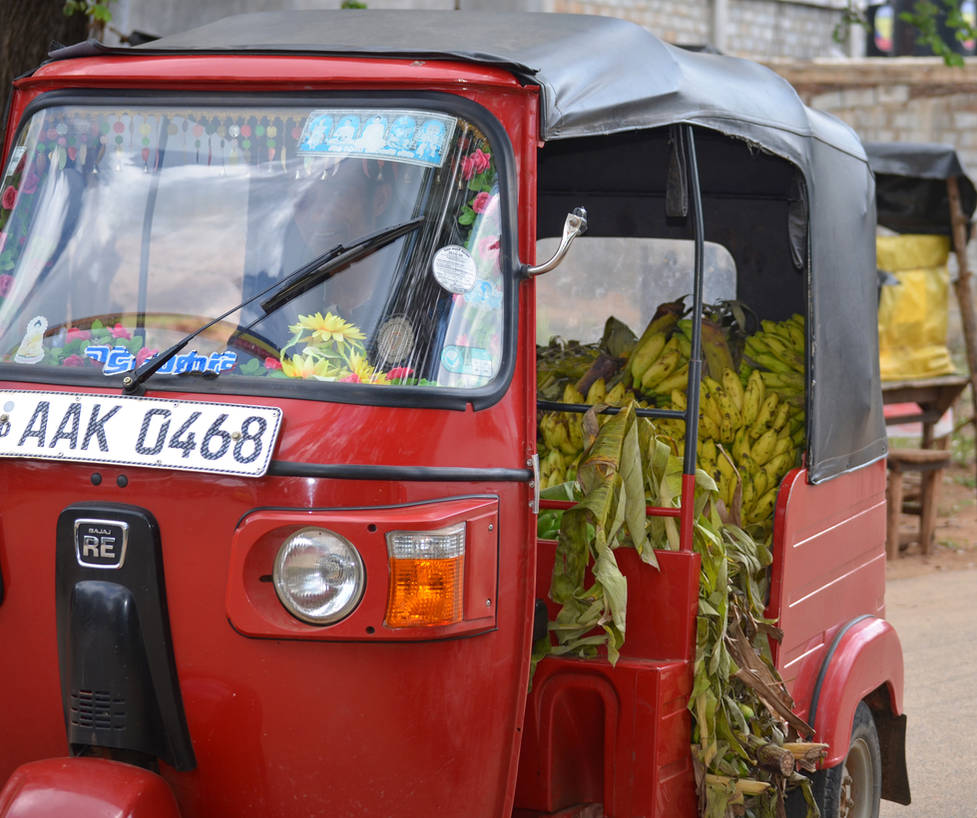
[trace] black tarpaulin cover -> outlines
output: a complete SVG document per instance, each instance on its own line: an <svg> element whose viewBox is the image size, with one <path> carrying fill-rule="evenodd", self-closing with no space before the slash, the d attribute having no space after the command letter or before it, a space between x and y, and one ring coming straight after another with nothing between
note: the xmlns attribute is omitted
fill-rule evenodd
<svg viewBox="0 0 977 818"><path fill-rule="evenodd" d="M867 142L865 147L871 168L876 176L878 223L897 232L952 235L946 180L957 177L962 207L968 224L977 206L977 192L953 146L935 143L905 143Z"/></svg>
<svg viewBox="0 0 977 818"><path fill-rule="evenodd" d="M789 84L768 69L746 60L682 50L665 44L641 26L613 18L582 15L342 10L244 14L128 50L89 43L52 53L53 60L100 54L143 56L154 54L301 54L466 61L504 68L526 83L539 86L542 98L540 128L543 140L561 140L688 123L716 131L788 160L802 172L809 198L808 310L810 363L808 468L814 483L877 460L887 453L881 401L876 325L875 198L873 181L861 143L852 131L837 119L805 107Z"/></svg>

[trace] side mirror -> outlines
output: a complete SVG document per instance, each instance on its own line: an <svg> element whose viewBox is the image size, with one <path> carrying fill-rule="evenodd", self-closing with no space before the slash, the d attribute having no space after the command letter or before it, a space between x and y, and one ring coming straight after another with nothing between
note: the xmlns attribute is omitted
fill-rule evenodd
<svg viewBox="0 0 977 818"><path fill-rule="evenodd" d="M553 256L547 261L542 264L534 266L524 266L525 277L533 277L550 271L561 263L574 239L586 232L587 226L587 214L585 208L577 207L572 212L568 213L565 220L561 242Z"/></svg>

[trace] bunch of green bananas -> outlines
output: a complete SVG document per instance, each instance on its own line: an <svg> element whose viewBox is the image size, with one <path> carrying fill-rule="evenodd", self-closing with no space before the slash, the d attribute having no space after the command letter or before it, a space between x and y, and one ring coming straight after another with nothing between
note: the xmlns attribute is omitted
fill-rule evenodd
<svg viewBox="0 0 977 818"><path fill-rule="evenodd" d="M708 359L701 387L697 463L715 478L724 504L744 524L764 535L772 529L773 510L781 480L797 463L805 442L804 393L805 334L803 317L795 315L783 322L761 321L761 330L745 339L743 359L738 374L719 323L703 321L703 350ZM562 402L620 406L635 398L640 406L653 405L685 411L692 320L682 319L679 301L662 305L631 350L620 373L611 381L614 385L609 391L603 378L595 380L585 396L562 378L556 382L554 374L566 368L551 345L547 350L545 389L540 385L540 397L557 397L558 384L563 386ZM542 489L573 480L585 445L581 414L544 412L539 416L538 441ZM681 419L655 419L656 433L671 440L676 452L682 452L686 426ZM579 368L581 345L571 342L564 348Z"/></svg>
<svg viewBox="0 0 977 818"><path fill-rule="evenodd" d="M776 391L786 400L803 400L805 388L805 339L804 318L797 313L780 323L764 319L761 323L762 329L746 339L741 375L744 367L760 369L766 387Z"/></svg>
<svg viewBox="0 0 977 818"><path fill-rule="evenodd" d="M699 454L700 466L715 476L721 497L728 509L736 503L736 491L740 492L740 519L744 525L765 527L771 522L780 482L797 461L804 437L803 409L783 400L777 392L767 389L758 369L751 372L744 387L737 375L730 370L725 370L722 385L704 377L701 401L701 429L705 432ZM712 434L718 428L719 436Z"/></svg>
<svg viewBox="0 0 977 818"><path fill-rule="evenodd" d="M538 422L537 446L540 459L541 489L545 489L574 479L579 462L585 448L582 414L562 412L540 412ZM562 403L621 406L635 399L635 394L620 381L608 391L604 378L599 378L593 382L585 397L571 384L566 384L561 399Z"/></svg>
<svg viewBox="0 0 977 818"><path fill-rule="evenodd" d="M726 366L718 380L706 375L701 384L697 455L699 467L711 474L717 482L720 496L729 511L739 506L738 518L743 525L753 527L762 537L772 532L773 512L780 483L787 472L797 464L805 442L804 383L803 354L797 355L797 347L803 352L803 319L798 315L783 322L764 321L762 331L746 339L747 354L738 372ZM684 422L674 420L658 420L655 427L673 438L679 450L684 442ZM681 411L686 408L687 396L677 388L663 405ZM762 354L763 365L776 367L778 371L750 366L756 360L749 353ZM787 346L786 337L792 337L791 346ZM779 355L784 355L786 361L782 366Z"/></svg>

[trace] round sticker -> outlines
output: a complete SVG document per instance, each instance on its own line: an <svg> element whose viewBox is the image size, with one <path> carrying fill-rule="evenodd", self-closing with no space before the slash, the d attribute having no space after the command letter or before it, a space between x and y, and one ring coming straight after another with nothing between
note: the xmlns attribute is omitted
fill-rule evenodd
<svg viewBox="0 0 977 818"><path fill-rule="evenodd" d="M415 334L410 323L404 317L394 317L385 322L381 327L378 333L377 353L385 366L397 364L409 357L413 350L415 342Z"/></svg>
<svg viewBox="0 0 977 818"><path fill-rule="evenodd" d="M458 245L449 245L442 248L435 253L432 263L433 273L436 280L447 291L457 294L463 294L468 292L474 287L476 280L476 266L474 260L468 250Z"/></svg>

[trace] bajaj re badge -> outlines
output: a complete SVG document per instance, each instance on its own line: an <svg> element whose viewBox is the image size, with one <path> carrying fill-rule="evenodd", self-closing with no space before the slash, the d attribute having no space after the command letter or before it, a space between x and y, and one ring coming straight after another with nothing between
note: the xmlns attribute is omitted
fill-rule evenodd
<svg viewBox="0 0 977 818"><path fill-rule="evenodd" d="M74 540L77 563L84 567L107 569L118 569L124 564L128 535L128 524L124 522L98 519L77 519L74 526Z"/></svg>

